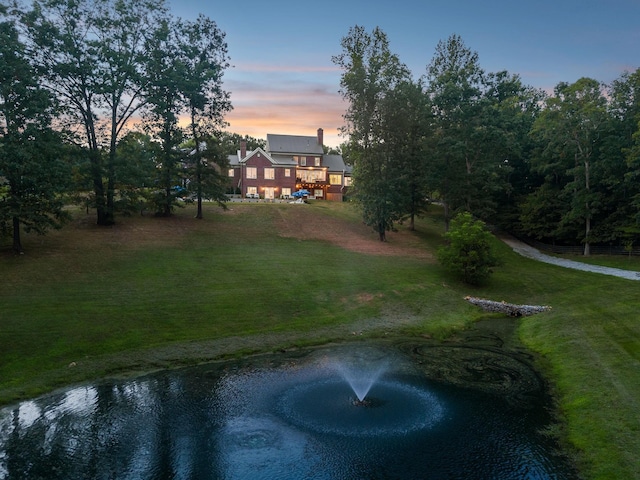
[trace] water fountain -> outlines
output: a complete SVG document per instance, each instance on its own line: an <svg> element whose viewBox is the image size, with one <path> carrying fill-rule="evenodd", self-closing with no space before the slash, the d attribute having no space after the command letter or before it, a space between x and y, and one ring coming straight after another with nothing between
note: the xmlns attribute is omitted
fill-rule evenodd
<svg viewBox="0 0 640 480"><path fill-rule="evenodd" d="M289 357L277 355L161 373L123 382L80 387L0 410L0 480L15 478L51 478L212 478L347 479L379 477L392 478L518 478L519 472L529 472L526 478L549 479L573 478L571 470L553 456L553 443L538 433L548 420L544 404L537 405L532 389L527 391L528 404L522 408L487 390L434 382L422 373L425 359L451 371L454 351L446 349L446 365L425 348L410 347L417 357L406 354L406 348L352 347L301 352ZM509 378L514 378L514 365L507 363ZM488 358L486 370L494 368L496 362ZM467 348L463 358L472 358L473 352ZM495 371L494 378L505 378Z"/></svg>
<svg viewBox="0 0 640 480"><path fill-rule="evenodd" d="M353 358L351 362L346 362L343 360L339 360L336 365L337 371L348 384L357 398L353 399L353 404L357 406L362 405L366 406L369 403L365 399L374 383L378 380L387 368L387 364L376 359L372 360L368 360L360 356Z"/></svg>

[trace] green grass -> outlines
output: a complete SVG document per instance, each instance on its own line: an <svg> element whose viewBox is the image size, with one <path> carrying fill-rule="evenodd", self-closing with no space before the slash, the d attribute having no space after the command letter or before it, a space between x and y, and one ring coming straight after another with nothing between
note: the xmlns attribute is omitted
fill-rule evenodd
<svg viewBox="0 0 640 480"><path fill-rule="evenodd" d="M345 250L327 242L279 237L276 225L292 211L290 205L234 204L230 213L208 206L203 221L196 221L190 208L177 212L173 219L138 217L123 219L113 229L100 229L78 212L75 223L45 237L25 236L26 255L14 257L7 246L0 251L0 404L31 396L65 384L126 372L195 363L234 354L339 340L352 325L381 325L379 335L394 329L397 334L429 335L441 338L485 316L462 299L467 295L518 303L551 305L551 312L522 319L518 334L527 347L541 354L539 364L557 392L558 407L566 423L566 438L576 447L578 464L587 479L640 479L640 361L639 282L555 267L517 256L507 246L495 241L504 262L485 287L467 287L445 273L438 265L428 259L366 255ZM418 231L410 236L411 245L432 251L441 243L442 223L436 210L417 224ZM342 221L361 222L351 205L316 202L301 208ZM399 318L412 318L411 322L394 322ZM389 244L397 240L391 232Z"/></svg>

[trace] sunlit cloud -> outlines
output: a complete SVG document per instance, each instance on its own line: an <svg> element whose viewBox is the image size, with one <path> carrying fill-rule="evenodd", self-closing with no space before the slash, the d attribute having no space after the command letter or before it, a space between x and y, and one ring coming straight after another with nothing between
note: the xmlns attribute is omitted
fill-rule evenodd
<svg viewBox="0 0 640 480"><path fill-rule="evenodd" d="M343 124L342 116L345 111L346 106L339 92L339 75L336 70L323 67L304 67L275 68L261 64L246 64L242 73L236 71L225 84L225 89L230 92L233 109L226 117L231 132L265 139L267 133L314 136L319 128L324 129L324 144L335 147L345 140L338 136L338 130Z"/></svg>
<svg viewBox="0 0 640 480"><path fill-rule="evenodd" d="M261 72L290 73L333 73L340 72L340 68L336 66L318 65L279 65L255 63L241 63L233 66L233 69L239 72L250 72L254 73Z"/></svg>

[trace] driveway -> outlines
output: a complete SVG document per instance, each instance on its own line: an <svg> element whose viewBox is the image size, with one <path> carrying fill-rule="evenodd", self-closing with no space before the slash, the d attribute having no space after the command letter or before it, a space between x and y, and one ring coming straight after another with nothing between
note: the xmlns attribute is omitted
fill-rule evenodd
<svg viewBox="0 0 640 480"><path fill-rule="evenodd" d="M540 251L512 237L501 236L500 239L508 245L517 253L525 257L551 264L567 268L614 276L631 280L640 281L640 272L632 271L609 267L594 265L584 263L555 257L541 253Z"/></svg>

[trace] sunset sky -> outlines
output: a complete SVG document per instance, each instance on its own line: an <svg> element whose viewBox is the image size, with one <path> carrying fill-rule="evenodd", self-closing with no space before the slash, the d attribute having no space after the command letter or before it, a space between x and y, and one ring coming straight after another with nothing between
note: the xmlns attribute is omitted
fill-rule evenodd
<svg viewBox="0 0 640 480"><path fill-rule="evenodd" d="M468 48L478 53L481 67L490 73L504 70L520 75L524 83L550 91L561 81L572 83L585 75L607 83L617 78L626 70L632 71L640 67L640 0L545 0L522 2L516 0L378 1L327 0L314 2L282 0L263 1L247 0L169 0L170 9L177 16L193 20L200 12L214 20L226 35L232 67L224 74L225 89L230 92L234 109L227 117L232 132L264 139L267 133L302 135L314 135L319 127L323 127L325 145L336 146L345 141L337 135L345 108L339 93L340 71L331 61L331 57L341 52L340 42L353 25L361 25L369 31L378 26L387 34L391 49L417 78L423 75L434 54L437 43L454 34L460 35Z"/></svg>

